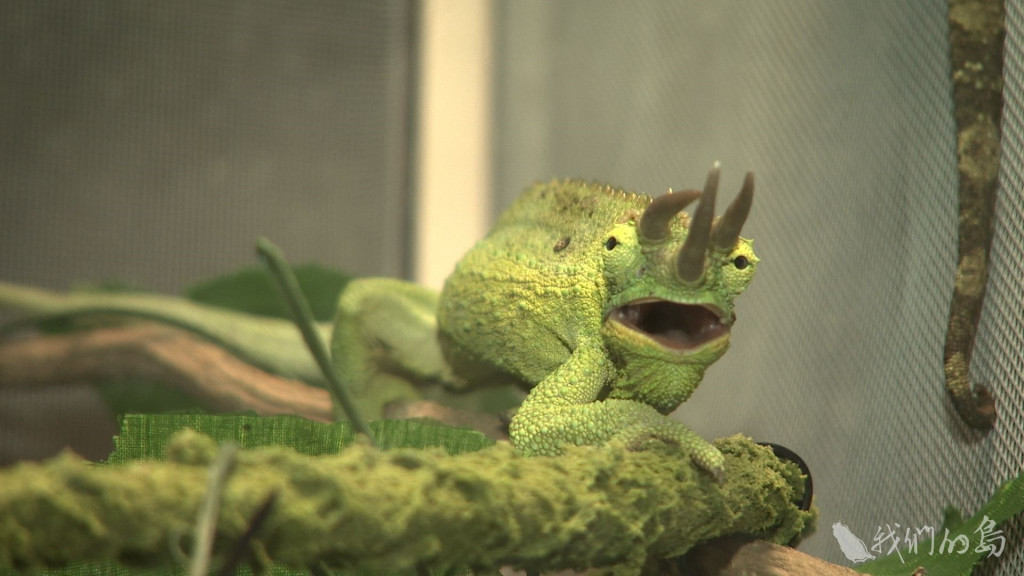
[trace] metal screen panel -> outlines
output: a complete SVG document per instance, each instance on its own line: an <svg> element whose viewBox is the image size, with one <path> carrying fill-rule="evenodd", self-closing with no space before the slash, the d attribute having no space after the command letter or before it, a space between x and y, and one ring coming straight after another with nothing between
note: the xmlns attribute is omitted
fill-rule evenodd
<svg viewBox="0 0 1024 576"><path fill-rule="evenodd" d="M315 261L361 274L406 275L407 177L411 99L412 3L408 1L281 2L191 1L156 4L125 2L80 3L49 0L38 2L6 2L0 12L0 161L0 270L6 280L66 288L69 281L119 280L170 292L196 281L255 262L253 248L257 234L274 238L295 261Z"/></svg>
<svg viewBox="0 0 1024 576"><path fill-rule="evenodd" d="M405 276L408 272L408 176L415 40L414 2L408 0L280 1L81 2L16 0L0 6L0 279L67 290L75 282L117 281L172 294L195 282L257 264L254 249L256 237L266 235L281 246L293 262L314 262L364 275ZM62 388L0 396L0 462L55 453L69 442L89 457L102 458L110 451L113 419L87 391Z"/></svg>
<svg viewBox="0 0 1024 576"><path fill-rule="evenodd" d="M757 172L757 197L744 234L755 239L761 263L754 285L738 302L732 350L710 370L699 390L675 415L709 438L740 432L792 448L810 464L821 514L818 532L801 549L848 565L830 531L833 522L843 522L870 546L877 527L897 523L904 527L938 527L947 503L972 514L1002 481L1019 473L1024 462L1022 401L1024 334L1024 222L1021 202L1020 9L1011 6L1008 22L1002 187L990 284L973 367L975 379L989 383L1002 411L996 429L987 436L965 433L954 418L944 390L943 347L957 253L957 178L945 1L827 3L807 2L526 2L502 1L499 20L497 185L503 208L531 180L581 176L660 195L666 188L699 187L713 160L723 161L723 201L730 201L747 169ZM1016 524L1006 530L1011 545L999 574L1024 573L1019 544L1024 538Z"/></svg>

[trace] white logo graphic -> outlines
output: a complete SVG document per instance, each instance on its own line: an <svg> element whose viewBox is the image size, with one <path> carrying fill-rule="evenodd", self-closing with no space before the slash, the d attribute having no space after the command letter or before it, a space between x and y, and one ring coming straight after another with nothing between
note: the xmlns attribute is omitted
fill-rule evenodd
<svg viewBox="0 0 1024 576"><path fill-rule="evenodd" d="M850 530L846 525L839 522L835 522L832 527L833 535L836 539L843 553L851 562L858 563L876 558L869 553L865 544L854 534Z"/></svg>

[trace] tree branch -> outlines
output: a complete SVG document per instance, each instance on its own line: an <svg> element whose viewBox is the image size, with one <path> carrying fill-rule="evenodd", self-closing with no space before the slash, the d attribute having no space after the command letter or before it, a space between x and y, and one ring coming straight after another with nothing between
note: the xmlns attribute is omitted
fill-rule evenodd
<svg viewBox="0 0 1024 576"><path fill-rule="evenodd" d="M97 382L120 378L140 378L162 383L193 396L212 410L223 411L252 410L261 415L294 414L320 421L332 421L330 398L325 390L265 372L241 360L219 347L179 329L162 325L145 323L24 339L9 342L0 346L0 389L28 388L73 382Z"/></svg>
<svg viewBox="0 0 1024 576"><path fill-rule="evenodd" d="M717 442L726 457L726 482L720 486L671 446L654 442L647 450L631 452L618 445L573 448L561 457L521 457L505 442L484 450L451 457L439 452L406 449L381 452L359 443L334 456L308 457L285 448L264 448L239 452L234 474L224 488L213 553L221 555L246 532L248 518L276 491L279 503L263 524L257 543L269 559L291 567L307 567L323 562L332 567L365 570L444 568L466 565L483 570L509 564L536 570L579 569L614 566L619 573L639 573L648 559L678 556L703 540L744 532L783 543L807 531L816 513L798 509L804 484L795 465L777 460L770 450L739 436ZM177 434L168 450L168 462L136 462L123 467L91 465L68 453L42 464L23 463L0 474L0 563L23 567L55 566L74 561L116 560L137 565L170 565L175 561L168 544L187 534L203 497L207 469L218 453L213 440L189 430Z"/></svg>
<svg viewBox="0 0 1024 576"><path fill-rule="evenodd" d="M859 576L859 573L849 568L830 563L792 548L764 541L741 537L728 536L700 544L688 553L681 562L687 571L684 573L693 576Z"/></svg>

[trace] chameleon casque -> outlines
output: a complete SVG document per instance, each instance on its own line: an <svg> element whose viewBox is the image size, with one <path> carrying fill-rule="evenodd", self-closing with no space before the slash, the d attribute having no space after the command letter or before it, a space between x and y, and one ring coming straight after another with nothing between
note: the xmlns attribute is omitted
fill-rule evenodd
<svg viewBox="0 0 1024 576"><path fill-rule="evenodd" d="M653 197L580 181L556 181L531 187L501 216L492 231L462 258L440 292L392 278L353 279L341 293L334 325L316 324L320 337L331 334L331 363L364 418L378 419L391 401L419 399L436 384L453 391L512 384L529 392L510 423L511 441L524 454L555 455L566 445L593 445L615 440L634 447L651 438L680 445L702 469L721 480L724 461L720 451L668 415L692 394L708 367L726 352L734 319L733 300L749 286L758 263L750 241L739 236L753 201L753 174L747 174L740 193L719 219L714 217L719 171L717 164L710 172L703 191L689 190ZM57 293L0 282L0 305L52 316L135 315L184 328L208 339L250 363L287 378L324 382L291 322L152 294ZM692 219L682 210L697 201Z"/></svg>
<svg viewBox="0 0 1024 576"><path fill-rule="evenodd" d="M719 172L717 165L710 171L703 191L670 192L657 198L579 181L556 181L531 187L500 218L493 230L461 259L440 295L428 289L393 279L372 278L354 281L341 296L331 349L343 383L353 389L355 397L367 396L376 379L398 379L404 374L443 382L454 388L515 383L530 392L510 423L512 444L527 454L554 455L566 444L597 445L615 439L633 445L652 437L681 445L699 466L721 479L724 461L719 451L682 424L665 417L691 395L709 366L725 353L734 319L733 300L750 285L758 261L750 241L739 236L753 200L753 174L748 174L738 196L719 219L713 219ZM692 220L681 210L699 198Z"/></svg>

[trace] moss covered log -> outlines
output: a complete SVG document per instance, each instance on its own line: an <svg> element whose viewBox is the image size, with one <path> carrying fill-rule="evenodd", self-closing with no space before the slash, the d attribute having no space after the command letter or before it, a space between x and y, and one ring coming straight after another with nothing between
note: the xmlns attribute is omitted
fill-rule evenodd
<svg viewBox="0 0 1024 576"><path fill-rule="evenodd" d="M798 509L804 485L798 468L738 435L716 442L726 457L726 481L720 486L671 446L657 443L642 451L629 451L620 446L575 448L562 457L521 457L505 442L477 452L448 457L443 451L399 449L383 452L357 444L334 456L309 457L281 447L241 451L224 490L213 553L222 555L245 532L248 520L273 492L278 501L254 543L265 559L295 568L323 563L332 567L371 570L466 566L486 568L510 565L547 570L613 566L624 574L638 572L646 559L678 556L703 540L734 533L750 533L784 543L809 530L815 514ZM74 561L116 560L135 565L170 565L179 561L171 551L176 545L188 552L195 518L206 489L207 470L219 451L213 440L188 429L175 435L164 462L134 462L124 466L95 465L68 454L40 464L25 463L0 472L0 562L21 567L57 566Z"/></svg>

